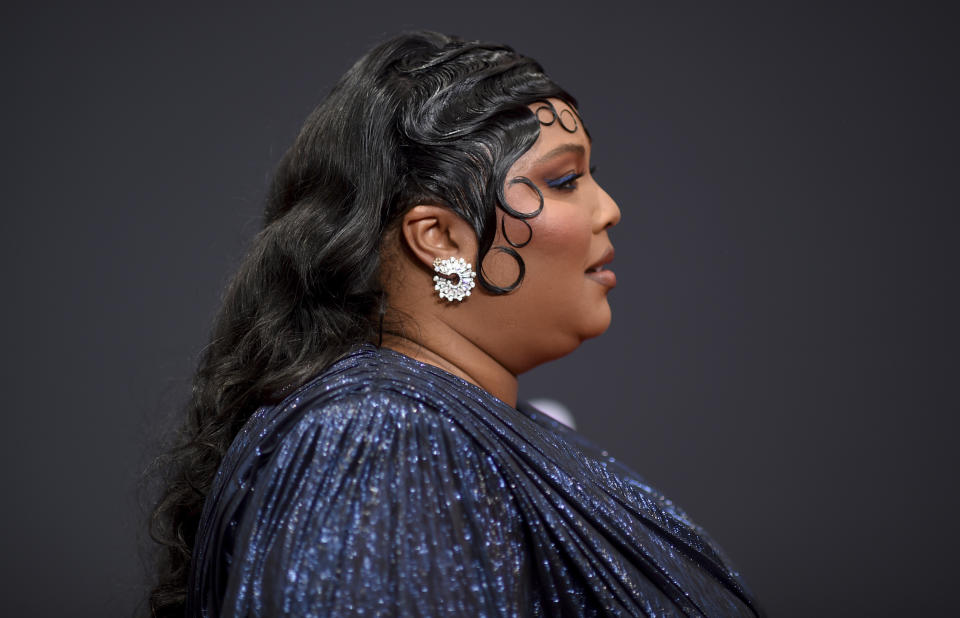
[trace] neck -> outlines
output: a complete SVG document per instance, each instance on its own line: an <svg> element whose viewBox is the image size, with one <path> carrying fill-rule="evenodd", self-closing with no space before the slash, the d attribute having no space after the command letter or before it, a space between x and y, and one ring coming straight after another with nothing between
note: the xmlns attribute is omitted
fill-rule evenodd
<svg viewBox="0 0 960 618"><path fill-rule="evenodd" d="M425 363L438 367L467 381L487 391L510 406L515 407L517 402L518 384L517 377L466 337L449 326L438 320L427 330L418 331L415 339L404 333L384 333L382 341L383 346Z"/></svg>

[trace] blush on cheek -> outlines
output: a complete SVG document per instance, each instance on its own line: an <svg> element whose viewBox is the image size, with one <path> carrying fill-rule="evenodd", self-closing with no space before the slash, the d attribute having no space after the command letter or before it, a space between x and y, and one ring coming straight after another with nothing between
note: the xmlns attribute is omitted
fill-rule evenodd
<svg viewBox="0 0 960 618"><path fill-rule="evenodd" d="M590 258L591 230L589 219L573 208L559 205L550 212L543 212L533 223L533 239L530 244L533 249L534 245L538 252L549 254L550 258L568 264L582 265L585 271Z"/></svg>

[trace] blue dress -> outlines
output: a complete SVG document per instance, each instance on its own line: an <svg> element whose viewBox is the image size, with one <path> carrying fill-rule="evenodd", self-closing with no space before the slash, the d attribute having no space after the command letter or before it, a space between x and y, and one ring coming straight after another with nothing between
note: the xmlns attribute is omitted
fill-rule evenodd
<svg viewBox="0 0 960 618"><path fill-rule="evenodd" d="M526 406L515 409L461 378L389 350L363 345L274 406L258 408L228 450L205 504L195 546L187 603L189 616L598 616L760 616L756 602L715 543L678 508L633 473L559 423Z"/></svg>

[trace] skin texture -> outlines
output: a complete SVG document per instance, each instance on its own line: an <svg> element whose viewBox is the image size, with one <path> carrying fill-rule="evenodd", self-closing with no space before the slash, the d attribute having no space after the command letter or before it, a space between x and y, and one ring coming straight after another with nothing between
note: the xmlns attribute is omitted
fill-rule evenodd
<svg viewBox="0 0 960 618"><path fill-rule="evenodd" d="M534 190L525 185L509 181L518 176L528 177L543 192L544 206L541 213L528 220L533 239L518 251L527 266L524 280L516 290L505 295L492 295L478 286L462 303L440 300L433 289L434 258L462 257L471 262L477 251L477 238L470 226L444 205L421 204L411 209L385 244L384 281L391 308L388 318L401 333L384 336L383 345L429 364L438 366L475 384L509 404L516 406L518 375L538 365L570 353L586 339L600 335L608 328L611 317L607 294L616 280L611 272L597 275L586 272L598 263L612 259L612 246L606 230L620 221L619 207L589 174L591 143L582 125L572 132L574 111L561 100L550 99L562 122L547 124L554 115L537 102L530 106L542 120L540 138L511 168L507 176L506 200L517 212L534 212L540 202ZM481 267L492 284L508 285L516 279L518 268L513 258L490 250ZM529 233L522 222L500 211L498 217L505 220L507 236L516 242L527 240ZM583 175L558 187L556 181L573 173ZM507 245L499 226L494 247Z"/></svg>

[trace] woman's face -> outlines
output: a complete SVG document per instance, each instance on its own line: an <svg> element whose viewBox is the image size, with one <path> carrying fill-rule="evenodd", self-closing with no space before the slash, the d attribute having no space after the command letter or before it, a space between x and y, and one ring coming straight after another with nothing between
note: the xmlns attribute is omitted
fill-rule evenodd
<svg viewBox="0 0 960 618"><path fill-rule="evenodd" d="M606 230L620 221L620 210L613 200L597 183L590 172L591 142L574 109L558 99L550 99L553 109L542 102L530 105L541 121L540 136L534 145L509 170L505 191L507 203L519 213L535 212L541 202L535 190L517 178L527 178L543 195L543 211L524 222L503 212L498 213L504 226L498 230L494 246L509 246L507 238L515 244L530 241L516 250L523 259L526 269L523 281L515 291L503 296L488 298L501 328L501 362L516 373L571 352L585 339L604 333L612 319L606 294L616 285L616 276L605 266L613 257L613 247ZM484 273L493 284L507 286L516 279L518 268L513 258L492 249L483 262Z"/></svg>

